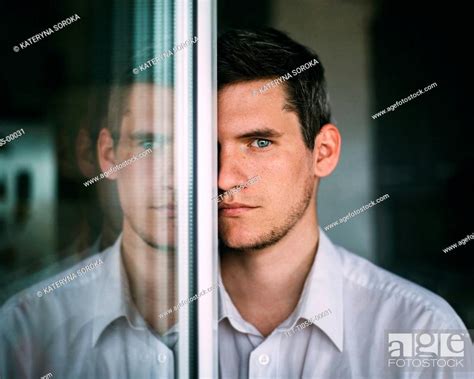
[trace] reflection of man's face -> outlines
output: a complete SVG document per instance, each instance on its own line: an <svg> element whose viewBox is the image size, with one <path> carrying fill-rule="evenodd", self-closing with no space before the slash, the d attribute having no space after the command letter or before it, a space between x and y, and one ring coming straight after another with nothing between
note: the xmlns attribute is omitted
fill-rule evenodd
<svg viewBox="0 0 474 379"><path fill-rule="evenodd" d="M118 171L117 182L120 200L124 215L124 228L130 228L151 246L162 249L172 249L174 245L174 220L173 171L173 141L172 137L173 121L172 90L151 84L136 84L131 86L123 114L120 130L120 137L115 153L116 165L150 148L154 151L150 154L137 160Z"/></svg>
<svg viewBox="0 0 474 379"><path fill-rule="evenodd" d="M313 152L308 150L304 142L296 113L284 110L285 100L283 85L272 89L264 94L253 96L251 91L260 87L267 81L263 80L231 85L219 91L218 100L218 137L220 146L218 187L224 191L245 182L250 178L259 174L260 178L256 183L229 197L219 204L219 236L227 246L237 249L260 248L274 244L286 235L305 213L313 195L315 187L315 179L313 165ZM225 208L236 204L238 208Z"/></svg>

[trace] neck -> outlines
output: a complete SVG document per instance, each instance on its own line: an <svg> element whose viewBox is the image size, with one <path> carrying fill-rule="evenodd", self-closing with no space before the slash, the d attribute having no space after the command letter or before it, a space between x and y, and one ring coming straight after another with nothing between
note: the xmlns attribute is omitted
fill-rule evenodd
<svg viewBox="0 0 474 379"><path fill-rule="evenodd" d="M232 252L223 252L221 260L221 274L225 287L242 316L256 327L263 335L267 335L290 315L297 305L303 289L305 281L315 259L319 238L315 208L310 204L307 211L294 227L279 241L275 244L260 250Z"/></svg>
<svg viewBox="0 0 474 379"><path fill-rule="evenodd" d="M177 314L174 312L162 318L158 317L161 313L165 312L176 304L175 289L175 258L174 253L159 250L146 243L133 229L125 219L124 221L123 236L121 249L122 253L122 257L129 282L130 292L135 305L142 316L152 328L162 334L172 326L176 321Z"/></svg>

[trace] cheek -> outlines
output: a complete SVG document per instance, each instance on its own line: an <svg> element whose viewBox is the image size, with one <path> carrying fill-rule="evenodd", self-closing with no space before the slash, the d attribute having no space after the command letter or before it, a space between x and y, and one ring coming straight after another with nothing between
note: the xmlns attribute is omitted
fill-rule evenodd
<svg viewBox="0 0 474 379"><path fill-rule="evenodd" d="M149 177L146 176L129 166L122 171L118 179L118 187L122 204L125 204L132 211L131 207L139 207L143 204L148 203L148 199L153 192L150 190L151 183Z"/></svg>
<svg viewBox="0 0 474 379"><path fill-rule="evenodd" d="M305 155L292 165L291 171L290 169L291 180L295 186L296 185L301 186L307 183L309 177L311 177L313 172L312 157L313 156Z"/></svg>
<svg viewBox="0 0 474 379"><path fill-rule="evenodd" d="M311 168L308 158L304 157L297 160L291 159L283 160L280 162L273 164L272 167L268 167L263 170L263 174L267 173L271 173L273 174L263 176L262 182L265 182L266 189L270 192L280 196L287 196L286 201L291 201L292 198L306 182L311 172ZM257 187L258 183L255 184Z"/></svg>
<svg viewBox="0 0 474 379"><path fill-rule="evenodd" d="M130 162L121 172L123 182L124 181L131 181L130 187L139 187L147 191L151 189L150 187L153 183L153 177L157 178L157 173L153 171L152 163L151 159L147 161L147 157Z"/></svg>
<svg viewBox="0 0 474 379"><path fill-rule="evenodd" d="M296 186L305 181L305 177L308 175L309 169L304 161L297 164L289 162L282 162L281 164L264 170L263 172L264 176L261 182L266 182L271 183L269 189L278 193L284 193L290 191L294 192ZM273 173L270 175L265 175L265 173ZM258 182L254 184L258 187ZM267 176L269 180L266 180Z"/></svg>

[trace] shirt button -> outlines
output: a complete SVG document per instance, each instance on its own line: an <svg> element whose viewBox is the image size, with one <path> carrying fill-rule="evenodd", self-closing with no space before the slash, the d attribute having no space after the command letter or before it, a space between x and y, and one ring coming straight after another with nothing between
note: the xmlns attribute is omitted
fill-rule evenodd
<svg viewBox="0 0 474 379"><path fill-rule="evenodd" d="M267 365L270 361L270 357L266 354L261 354L258 359L259 363L262 365Z"/></svg>
<svg viewBox="0 0 474 379"><path fill-rule="evenodd" d="M167 357L166 354L160 353L158 356L158 362L163 363L165 363L167 361Z"/></svg>

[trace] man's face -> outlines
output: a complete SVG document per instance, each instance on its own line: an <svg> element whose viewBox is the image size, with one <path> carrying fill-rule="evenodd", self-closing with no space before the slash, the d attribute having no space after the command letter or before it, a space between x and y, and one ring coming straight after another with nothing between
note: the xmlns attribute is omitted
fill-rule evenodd
<svg viewBox="0 0 474 379"><path fill-rule="evenodd" d="M173 121L172 90L150 84L134 84L130 89L120 129L120 138L115 153L116 165L137 155L149 148L153 149L152 153L131 163L119 171L117 179L120 201L124 215L124 228L129 227L151 246L166 250L173 249L174 243L174 225L175 221L173 187L173 146L172 131Z"/></svg>
<svg viewBox="0 0 474 379"><path fill-rule="evenodd" d="M230 85L219 91L218 100L219 171L218 184L220 191L226 191L259 174L260 179L250 186L230 196L226 196L219 204L219 237L228 247L236 249L257 249L272 245L284 237L303 216L315 194L316 177L313 168L313 152L309 150L304 143L297 114L284 109L285 103L285 93L282 85L272 89L263 94L252 95L252 90L260 87L268 81L262 80Z"/></svg>

